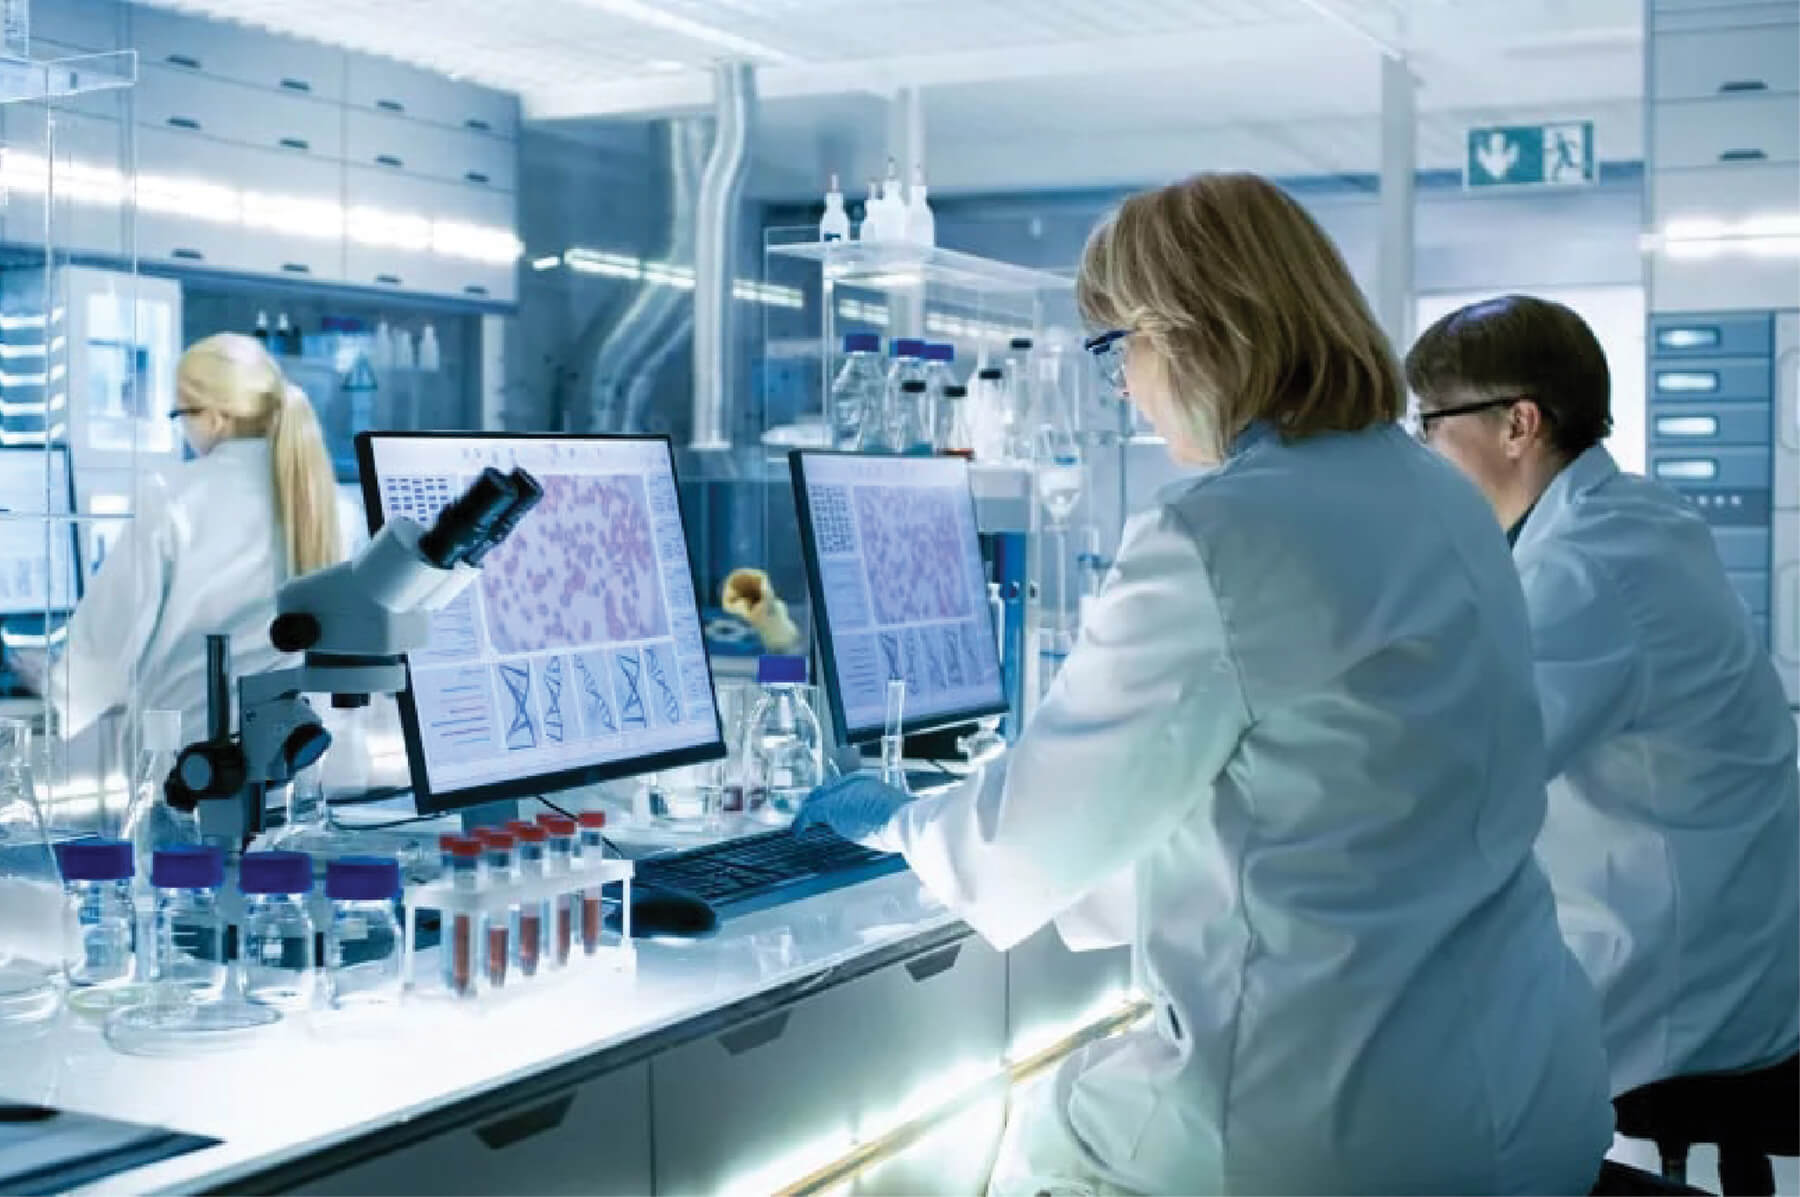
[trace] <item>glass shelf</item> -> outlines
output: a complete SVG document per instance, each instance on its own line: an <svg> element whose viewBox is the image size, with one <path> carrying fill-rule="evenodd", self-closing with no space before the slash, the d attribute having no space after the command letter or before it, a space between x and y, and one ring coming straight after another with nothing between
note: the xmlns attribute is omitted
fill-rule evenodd
<svg viewBox="0 0 1800 1197"><path fill-rule="evenodd" d="M825 277L833 283L880 291L910 291L933 285L980 293L1030 293L1071 289L1074 280L1062 275L978 257L958 251L899 243L836 241L772 244L767 247L769 255L821 262Z"/></svg>
<svg viewBox="0 0 1800 1197"><path fill-rule="evenodd" d="M137 52L129 50L48 60L24 59L0 55L0 104L65 98L133 86L137 78Z"/></svg>

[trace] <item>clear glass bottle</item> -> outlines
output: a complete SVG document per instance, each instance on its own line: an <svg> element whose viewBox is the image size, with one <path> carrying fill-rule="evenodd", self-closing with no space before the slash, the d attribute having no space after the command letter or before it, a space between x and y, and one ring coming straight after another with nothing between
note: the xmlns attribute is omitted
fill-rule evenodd
<svg viewBox="0 0 1800 1197"><path fill-rule="evenodd" d="M585 955L594 955L601 946L604 910L601 885L591 885L580 892L580 924L582 943ZM595 861L606 859L606 848L604 830L606 823L605 811L585 811L578 815L579 836L577 845L579 863L584 867Z"/></svg>
<svg viewBox="0 0 1800 1197"><path fill-rule="evenodd" d="M973 431L970 421L967 387L958 383L951 383L944 386L937 411L937 445L941 452L967 456L973 456Z"/></svg>
<svg viewBox="0 0 1800 1197"><path fill-rule="evenodd" d="M897 451L911 455L929 456L935 452L936 404L927 382L921 379L910 379L901 383L900 391L895 408L896 429L894 438Z"/></svg>
<svg viewBox="0 0 1800 1197"><path fill-rule="evenodd" d="M446 914L440 951L442 980L446 990L456 997L473 997L479 990L483 944L483 918L479 913L458 912ZM480 890L484 879L482 842L472 837L448 836L439 840L446 859L444 880L459 893L472 893Z"/></svg>
<svg viewBox="0 0 1800 1197"><path fill-rule="evenodd" d="M1007 443L1008 398L1004 370L999 367L982 367L977 373L973 390L968 401L968 413L970 425L970 447L976 460L991 463L999 462L1005 457Z"/></svg>
<svg viewBox="0 0 1800 1197"><path fill-rule="evenodd" d="M547 870L551 876L568 877L574 872L577 853L577 822L574 818L557 814L545 814L538 817L539 822L549 834ZM554 968L566 966L572 950L574 929L579 910L579 892L571 891L560 895L553 902L554 909L549 939L549 961Z"/></svg>
<svg viewBox="0 0 1800 1197"><path fill-rule="evenodd" d="M935 407L940 407L944 389L957 381L955 370L955 347L948 343L926 343L924 355L924 376Z"/></svg>
<svg viewBox="0 0 1800 1197"><path fill-rule="evenodd" d="M1024 336L1011 338L1005 365L1005 402L1003 407L1005 435L1005 456L1012 461L1030 462L1033 456L1036 425L1035 406L1034 339Z"/></svg>
<svg viewBox="0 0 1800 1197"><path fill-rule="evenodd" d="M57 855L77 927L77 938L65 963L67 979L72 986L83 987L122 983L131 979L136 918L132 887L135 870L129 841L95 839L58 844Z"/></svg>
<svg viewBox="0 0 1800 1197"><path fill-rule="evenodd" d="M824 780L823 734L806 696L805 677L806 661L804 657L766 656L759 659L758 677L763 693L748 724L744 756L746 803L753 813L768 821L789 823L807 796Z"/></svg>
<svg viewBox="0 0 1800 1197"><path fill-rule="evenodd" d="M891 359L879 411L875 413L865 412L856 447L861 452L900 452L904 446L901 440L902 428L901 392L904 382L924 380L923 340L896 337L890 344Z"/></svg>
<svg viewBox="0 0 1800 1197"><path fill-rule="evenodd" d="M872 333L848 333L843 340L844 361L834 380L830 395L831 442L837 450L857 449L865 420L880 419L886 383L884 370L879 356L880 337Z"/></svg>
<svg viewBox="0 0 1800 1197"><path fill-rule="evenodd" d="M149 878L155 853L158 849L199 846L201 838L196 811L178 811L167 803L165 785L181 747L181 711L154 710L145 712L140 725L140 750L122 836L132 844L138 877Z"/></svg>
<svg viewBox="0 0 1800 1197"><path fill-rule="evenodd" d="M326 893L331 903L331 920L326 932L326 964L324 977L327 1004L335 1010L396 1004L401 998L403 934L395 911L400 889L400 873L397 861L390 857L350 856L331 861L327 866Z"/></svg>
<svg viewBox="0 0 1800 1197"><path fill-rule="evenodd" d="M58 974L62 974L67 947L60 922L67 900L37 797L30 767L31 730L24 719L0 718L0 908L14 916L0 919L0 1022L35 1022L54 1016L60 1005ZM39 911L39 917L20 917L27 911Z"/></svg>
<svg viewBox="0 0 1800 1197"><path fill-rule="evenodd" d="M492 915L486 920L483 958L487 986L493 989L504 988L512 959L513 925L519 914L514 905L505 916ZM515 853L517 840L509 832L496 828L481 828L475 834L482 845L486 884L497 887L512 885L518 878Z"/></svg>
<svg viewBox="0 0 1800 1197"><path fill-rule="evenodd" d="M519 903L514 912L514 933L517 961L521 974L528 978L534 976L548 951L551 926L551 905L547 900L534 899ZM517 820L507 825L518 841L517 869L520 879L530 881L545 878L548 865L549 833L543 826Z"/></svg>
<svg viewBox="0 0 1800 1197"><path fill-rule="evenodd" d="M225 920L220 908L219 892L224 880L223 857L216 847L194 845L160 848L153 853L151 867L154 909L150 931L147 975L151 981L185 986L198 997L212 1000L222 994L227 972L225 952Z"/></svg>
<svg viewBox="0 0 1800 1197"><path fill-rule="evenodd" d="M268 851L244 853L239 863L239 886L245 900L239 962L240 989L245 999L291 1012L311 1006L315 982L315 927L306 903L314 882L311 856L300 852Z"/></svg>

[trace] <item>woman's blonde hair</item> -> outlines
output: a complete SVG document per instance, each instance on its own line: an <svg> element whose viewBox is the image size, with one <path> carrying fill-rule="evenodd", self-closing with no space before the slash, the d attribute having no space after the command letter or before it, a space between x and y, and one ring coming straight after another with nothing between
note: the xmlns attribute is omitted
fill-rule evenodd
<svg viewBox="0 0 1800 1197"><path fill-rule="evenodd" d="M273 491L285 549L288 576L297 576L337 563L341 558L334 475L317 418L305 391L289 382L274 359L257 339L237 333L218 333L196 342L181 356L177 371L179 405L187 412L214 411L223 417L227 439L263 437L269 440Z"/></svg>
<svg viewBox="0 0 1800 1197"><path fill-rule="evenodd" d="M1396 357L1338 251L1317 223L1287 194L1260 176L1234 173L1197 175L1181 183L1133 196L1089 237L1076 291L1083 317L1094 326L1127 329L1150 342L1166 367L1172 397L1198 448L1221 460L1236 437L1255 421L1264 420L1290 441L1329 431L1351 431L1400 418L1406 399Z"/></svg>

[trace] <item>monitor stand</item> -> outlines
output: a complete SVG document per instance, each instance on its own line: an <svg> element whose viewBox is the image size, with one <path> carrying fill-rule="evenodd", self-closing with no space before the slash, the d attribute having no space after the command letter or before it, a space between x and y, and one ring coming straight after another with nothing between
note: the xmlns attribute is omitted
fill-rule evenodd
<svg viewBox="0 0 1800 1197"><path fill-rule="evenodd" d="M507 823L519 817L519 803L515 800L502 800L463 808L459 813L464 834L471 834L484 827L502 827Z"/></svg>

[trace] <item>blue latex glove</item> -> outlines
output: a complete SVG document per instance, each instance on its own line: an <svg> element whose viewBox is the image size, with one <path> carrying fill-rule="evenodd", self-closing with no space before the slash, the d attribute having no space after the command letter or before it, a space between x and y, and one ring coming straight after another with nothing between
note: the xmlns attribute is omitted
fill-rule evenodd
<svg viewBox="0 0 1800 1197"><path fill-rule="evenodd" d="M843 839L859 843L887 825L898 810L910 801L909 796L871 775L858 773L843 777L816 788L804 802L792 825L793 833L798 834L814 826L825 826Z"/></svg>

